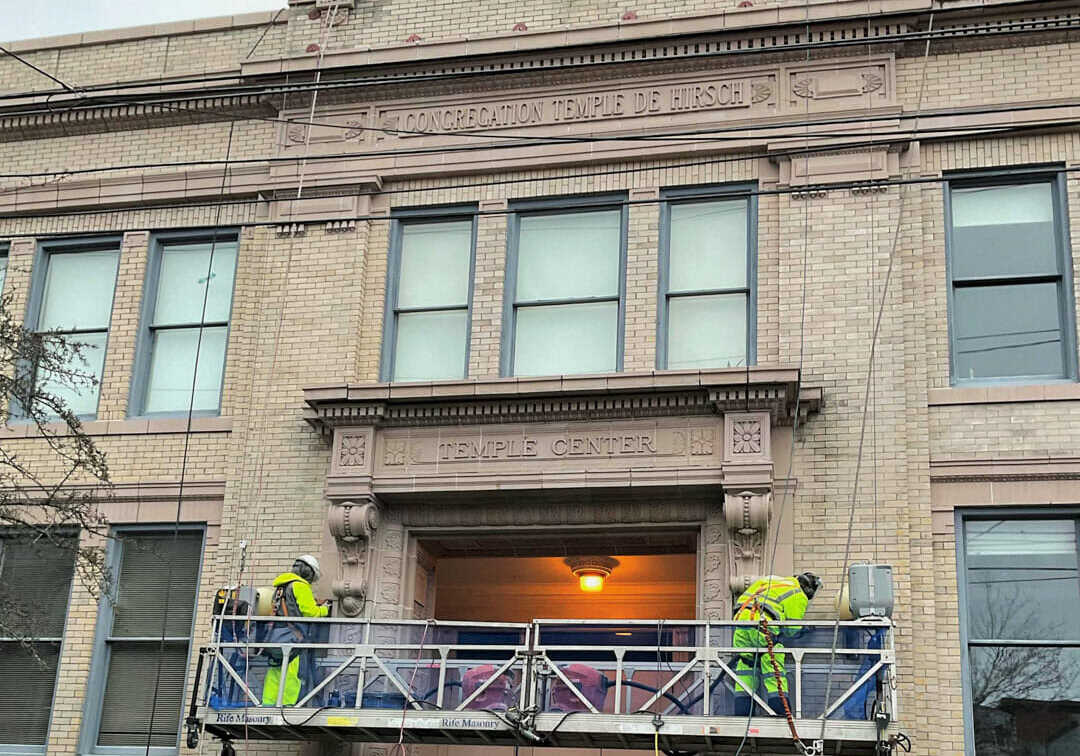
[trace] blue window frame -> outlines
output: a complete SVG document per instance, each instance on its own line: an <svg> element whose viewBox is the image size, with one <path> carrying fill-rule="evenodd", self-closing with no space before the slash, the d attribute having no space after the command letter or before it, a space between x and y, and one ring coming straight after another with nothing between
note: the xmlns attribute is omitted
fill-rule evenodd
<svg viewBox="0 0 1080 756"><path fill-rule="evenodd" d="M32 365L26 367L33 372L36 389L57 396L72 413L84 419L93 419L97 414L120 258L120 237L101 237L50 241L39 246L32 274L27 321L37 332L51 332L63 338L67 343L81 345L82 357L73 355L65 369L93 379L93 385L81 379L76 386L66 385L64 380Z"/></svg>
<svg viewBox="0 0 1080 756"><path fill-rule="evenodd" d="M956 522L965 713L966 749L969 756L992 756L1003 753L1080 753L1080 714L1074 701L1080 700L1080 512L1063 508L1021 509L956 510Z"/></svg>
<svg viewBox="0 0 1080 756"><path fill-rule="evenodd" d="M382 379L389 381L413 381L463 378L467 375L471 325L472 294L475 262L476 224L474 205L397 211L392 219L381 369Z"/></svg>
<svg viewBox="0 0 1080 756"><path fill-rule="evenodd" d="M141 323L129 404L129 416L186 416L190 410L195 417L219 414L224 379L238 252L238 234L234 231L159 234L154 238L145 281Z"/></svg>
<svg viewBox="0 0 1080 756"><path fill-rule="evenodd" d="M508 237L501 370L502 374L520 376L600 373L622 370L625 309L626 227L627 217L624 194L599 196L549 199L514 203L508 221Z"/></svg>
<svg viewBox="0 0 1080 756"><path fill-rule="evenodd" d="M660 250L659 258L657 369L692 369L738 367L753 364L756 358L756 270L757 202L751 185L730 185L665 190L662 194Z"/></svg>
<svg viewBox="0 0 1080 756"><path fill-rule="evenodd" d="M202 525L182 525L176 530L171 526L138 526L115 528L106 559L113 579L108 595L100 603L80 752L121 756L150 753L159 756L170 756L178 751L187 676L196 609L205 529Z"/></svg>
<svg viewBox="0 0 1080 756"><path fill-rule="evenodd" d="M72 535L69 542L41 538L36 534L7 529L0 536L0 585L4 585L5 599L4 631L0 631L0 677L9 683L0 688L0 753L44 753L48 739L52 706L61 654L75 561L76 537Z"/></svg>
<svg viewBox="0 0 1080 756"><path fill-rule="evenodd" d="M1076 379L1076 339L1064 174L1053 170L1021 170L949 177L945 185L946 232L951 373L953 385Z"/></svg>
<svg viewBox="0 0 1080 756"><path fill-rule="evenodd" d="M7 245L0 244L0 296L2 296L4 292L4 287L8 265L8 260L9 250Z"/></svg>

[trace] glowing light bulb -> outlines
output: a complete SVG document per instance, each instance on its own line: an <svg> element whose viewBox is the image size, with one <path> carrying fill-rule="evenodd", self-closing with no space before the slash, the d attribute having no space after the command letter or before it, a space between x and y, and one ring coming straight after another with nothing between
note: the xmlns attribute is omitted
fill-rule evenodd
<svg viewBox="0 0 1080 756"><path fill-rule="evenodd" d="M598 592L602 591L604 584L604 575L593 573L586 573L579 576L579 585L581 590L585 592Z"/></svg>

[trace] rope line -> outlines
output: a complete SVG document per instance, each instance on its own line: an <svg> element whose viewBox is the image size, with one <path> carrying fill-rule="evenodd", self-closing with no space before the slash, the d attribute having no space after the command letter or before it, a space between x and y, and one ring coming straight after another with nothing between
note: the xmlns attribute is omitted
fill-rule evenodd
<svg viewBox="0 0 1080 756"><path fill-rule="evenodd" d="M841 577L847 574L850 557L860 473L863 456L874 364L877 353L877 344L895 262L905 206L906 193L902 188L899 192L897 217L893 233L882 291L871 337L858 447L857 451L853 487L850 503L843 563ZM826 686L826 695L821 718L821 739L824 739L827 720L828 703L831 695L839 632L839 617L834 624ZM926 39L919 92L915 113L917 121L925 89L927 66L930 49L930 38ZM931 11L928 26L933 27L934 15Z"/></svg>

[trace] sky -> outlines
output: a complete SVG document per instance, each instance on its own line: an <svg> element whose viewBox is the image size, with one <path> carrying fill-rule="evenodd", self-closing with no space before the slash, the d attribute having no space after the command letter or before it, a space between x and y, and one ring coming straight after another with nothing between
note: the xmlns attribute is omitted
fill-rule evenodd
<svg viewBox="0 0 1080 756"><path fill-rule="evenodd" d="M286 5L286 0L43 0L34 3L22 0L0 0L0 41L13 41L40 37L209 17L233 15L257 11L276 10Z"/></svg>

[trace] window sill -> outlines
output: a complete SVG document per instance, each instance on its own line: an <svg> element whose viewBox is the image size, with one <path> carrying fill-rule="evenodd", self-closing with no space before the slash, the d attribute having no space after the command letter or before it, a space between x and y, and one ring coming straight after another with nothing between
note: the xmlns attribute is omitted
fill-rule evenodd
<svg viewBox="0 0 1080 756"><path fill-rule="evenodd" d="M1056 382L1043 384L1025 385L1007 385L932 389L928 391L928 407L976 404L1019 403L1054 401L1080 401L1080 382Z"/></svg>
<svg viewBox="0 0 1080 756"><path fill-rule="evenodd" d="M110 421L98 420L83 422L83 431L90 436L108 436L186 433L187 429L187 417L173 417L171 418L140 418ZM191 433L232 432L232 417L193 417L191 421ZM32 423L20 423L5 427L0 427L0 438L33 438L39 435L36 426ZM47 430L66 436L67 426L60 423L47 425Z"/></svg>

